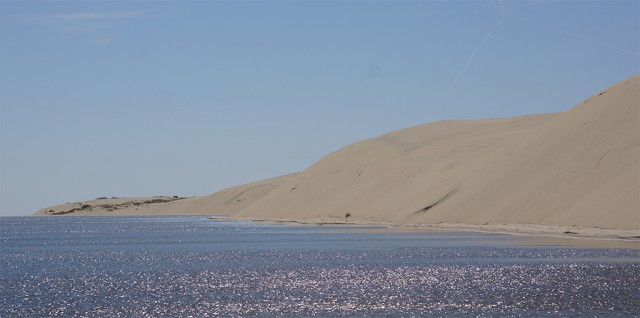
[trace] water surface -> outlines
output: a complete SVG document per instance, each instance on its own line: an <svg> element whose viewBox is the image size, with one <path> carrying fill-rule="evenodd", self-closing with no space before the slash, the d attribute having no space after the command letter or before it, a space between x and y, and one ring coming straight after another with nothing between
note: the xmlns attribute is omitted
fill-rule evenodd
<svg viewBox="0 0 640 318"><path fill-rule="evenodd" d="M620 249L596 249L562 246L538 246L520 237L485 233L429 232L398 233L346 231L344 227L321 226L316 227L210 220L203 217L1 217L0 225L0 317L39 317L62 316L89 317L211 317L337 316L341 317L482 316L637 316L640 310L640 262L638 250Z"/></svg>

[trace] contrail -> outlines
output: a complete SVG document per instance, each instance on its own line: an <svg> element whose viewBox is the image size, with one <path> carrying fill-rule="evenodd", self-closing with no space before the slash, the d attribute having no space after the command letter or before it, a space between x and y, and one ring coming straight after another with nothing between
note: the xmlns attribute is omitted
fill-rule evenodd
<svg viewBox="0 0 640 318"><path fill-rule="evenodd" d="M583 35L578 34L555 26L549 25L534 21L523 18L515 15L505 10L504 12L511 17L525 22L543 27L549 29L563 33L567 35L575 37L598 45L621 52L626 53L637 56L640 56L640 53L608 44L588 37Z"/></svg>
<svg viewBox="0 0 640 318"><path fill-rule="evenodd" d="M497 22L489 31L477 47L473 50L460 72L455 77L445 93L435 104L438 105L442 103L451 93L464 73L466 72L472 61L477 53L483 46L502 22L506 14L507 15L515 19L552 30L563 33L570 36L584 40L597 45L621 52L636 56L640 56L639 52L634 51L605 43L586 36L582 35L554 26L526 19L515 15L508 11L502 0L497 0L497 5L495 1L490 1L490 4L500 10L501 14Z"/></svg>
<svg viewBox="0 0 640 318"><path fill-rule="evenodd" d="M489 31L475 49L471 53L461 71L459 72L451 83L445 94L437 101L437 104L440 104L443 100L447 98L454 88L461 77L467 70L472 61L477 53L491 36L501 23L503 19L506 12L506 9L502 1L503 0L498 0L498 9L500 9L501 13L500 17L496 23ZM491 4L495 6L492 1Z"/></svg>

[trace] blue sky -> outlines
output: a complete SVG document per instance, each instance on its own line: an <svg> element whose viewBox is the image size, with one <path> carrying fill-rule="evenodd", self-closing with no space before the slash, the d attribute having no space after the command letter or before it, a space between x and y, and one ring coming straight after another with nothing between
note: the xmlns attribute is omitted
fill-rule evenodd
<svg viewBox="0 0 640 318"><path fill-rule="evenodd" d="M438 120L498 117L564 111L600 90L640 71L640 9L637 1L216 1L0 1L0 146L0 215L25 215L50 205L105 196L204 195L229 186L302 170L323 156L350 143L398 129Z"/></svg>

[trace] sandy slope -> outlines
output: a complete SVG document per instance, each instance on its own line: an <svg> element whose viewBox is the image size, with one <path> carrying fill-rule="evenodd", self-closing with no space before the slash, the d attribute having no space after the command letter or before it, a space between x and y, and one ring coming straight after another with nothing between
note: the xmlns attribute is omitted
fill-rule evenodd
<svg viewBox="0 0 640 318"><path fill-rule="evenodd" d="M536 115L505 119L437 122L398 131L348 146L324 158L271 193L238 213L237 216L253 218L311 220L344 219L350 213L350 220L410 224L458 223L473 224L524 223L640 230L639 186L640 182L639 77L635 76L589 98L563 114Z"/></svg>
<svg viewBox="0 0 640 318"><path fill-rule="evenodd" d="M203 214L207 215L222 214L233 214L249 205L260 198L266 195L296 174L290 174L283 176L277 177L237 186L223 190L208 196L186 198L166 197L134 198L124 198L86 201L60 205L43 209L37 212L36 215L158 215L185 214Z"/></svg>
<svg viewBox="0 0 640 318"><path fill-rule="evenodd" d="M527 223L611 228L640 229L640 130L639 126L640 88L637 76L599 93L545 124L529 137L516 140L475 165L456 186L459 191L448 200L426 212L411 216L404 222L429 223L437 222L494 223Z"/></svg>
<svg viewBox="0 0 640 318"><path fill-rule="evenodd" d="M372 220L397 221L422 208L434 198L444 195L456 185L455 180L462 178L467 166L503 147L509 141L527 136L537 127L552 119L556 115L537 115L517 118L475 121L455 121L441 122L419 126L395 132L348 146L324 158L255 204L240 212L238 216L247 216L269 218L295 218L342 217L349 213L355 218L366 217Z"/></svg>

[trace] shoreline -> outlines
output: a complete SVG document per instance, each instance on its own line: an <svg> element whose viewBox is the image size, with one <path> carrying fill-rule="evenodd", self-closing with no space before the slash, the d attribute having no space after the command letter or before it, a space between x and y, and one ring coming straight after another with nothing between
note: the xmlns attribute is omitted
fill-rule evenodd
<svg viewBox="0 0 640 318"><path fill-rule="evenodd" d="M453 223L419 224L401 224L381 219L352 217L348 219L338 217L307 219L279 218L251 218L220 214L213 215L207 214L121 214L117 213L72 213L64 215L58 215L58 217L76 216L176 216L196 216L205 217L209 220L219 220L257 222L276 224L286 224L308 226L345 226L360 227L355 229L344 229L344 231L373 232L417 232L440 231L486 233L511 235L529 238L532 243L538 243L546 245L566 245L599 248L624 248L640 250L640 230L628 229L611 229L556 225L515 223L507 224L475 224ZM40 215L30 217L57 217L53 215ZM365 227L377 227L369 230Z"/></svg>
<svg viewBox="0 0 640 318"><path fill-rule="evenodd" d="M630 229L610 229L573 226L517 223L491 224L440 223L430 224L400 224L385 220L370 218L355 218L347 219L338 217L307 219L281 218L251 218L220 214L212 215L195 213L191 214L121 214L117 213L72 213L64 215L58 215L59 217L74 216L177 216L200 216L212 220L244 221L277 224L287 224L313 226L347 226L362 227L354 231L398 232L425 231L448 231L505 234L537 238L589 242L594 242L593 246L601 246L603 242L612 242L623 243L635 249L640 249L640 230ZM56 217L52 215L43 215L31 215L31 217ZM376 229L365 229L365 227L380 227ZM593 245L591 244L579 244L583 245Z"/></svg>
<svg viewBox="0 0 640 318"><path fill-rule="evenodd" d="M374 232L406 232L441 231L487 233L511 235L524 237L539 241L546 241L546 244L560 244L577 245L587 247L628 248L640 250L640 230L590 228L574 226L545 225L533 224L485 224L481 225L458 223L418 224L398 224L390 222L358 221L327 219L275 219L243 218L223 215L208 218L222 220L260 222L278 224L288 224L314 226L349 226L362 227L353 231ZM368 226L387 227L378 229L364 229Z"/></svg>

